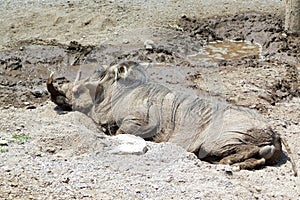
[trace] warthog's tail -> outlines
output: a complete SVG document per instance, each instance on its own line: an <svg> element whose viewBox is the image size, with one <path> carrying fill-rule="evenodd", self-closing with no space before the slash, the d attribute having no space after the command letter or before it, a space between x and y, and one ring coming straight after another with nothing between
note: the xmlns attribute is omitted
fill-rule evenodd
<svg viewBox="0 0 300 200"><path fill-rule="evenodd" d="M297 177L298 175L297 169L294 159L294 157L290 148L288 144L288 143L285 138L282 138L282 141L283 145L284 145L289 157L290 157L290 161L292 165L292 169L294 173L294 176Z"/></svg>
<svg viewBox="0 0 300 200"><path fill-rule="evenodd" d="M62 110L67 111L71 111L72 109L72 105L70 103L68 98L67 98L65 93L57 89L53 84L53 78L54 72L52 72L49 77L46 84L47 85L47 89L51 96L51 100L61 108Z"/></svg>

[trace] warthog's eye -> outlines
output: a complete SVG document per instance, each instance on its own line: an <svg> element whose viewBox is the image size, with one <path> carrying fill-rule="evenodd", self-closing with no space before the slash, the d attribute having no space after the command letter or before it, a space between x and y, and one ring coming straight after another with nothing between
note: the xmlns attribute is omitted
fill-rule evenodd
<svg viewBox="0 0 300 200"><path fill-rule="evenodd" d="M100 80L101 80L105 77L106 73L102 73L100 76Z"/></svg>

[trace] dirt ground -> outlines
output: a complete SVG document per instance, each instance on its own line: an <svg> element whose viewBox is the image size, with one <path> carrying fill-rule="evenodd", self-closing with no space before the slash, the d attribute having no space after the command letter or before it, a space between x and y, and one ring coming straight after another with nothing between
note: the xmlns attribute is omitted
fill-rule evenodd
<svg viewBox="0 0 300 200"><path fill-rule="evenodd" d="M275 0L257 1L232 1L226 0L208 1L190 0L186 1L168 0L155 0L151 1L133 0L114 1L86 0L67 1L61 0L27 1L20 0L16 1L0 0L0 148L0 199L300 199L300 179L293 175L290 159L293 156L299 172L300 160L300 91L299 62L300 42L299 37L284 33L284 1ZM173 89L185 90L198 95L210 95L231 103L257 110L268 119L272 127L286 139L292 151L292 155L283 155L281 161L276 165L253 171L244 170L238 171L228 166L214 165L198 160L195 155L186 152L178 146L169 143L159 144L147 142L148 150L144 155L115 155L110 153L117 142L104 135L89 118L77 112L60 112L50 100L44 83L51 71L56 71L56 82L60 84L74 80L77 72L81 68L85 77L100 65L107 65L130 59L149 64L147 70L153 79ZM236 54L237 42L250 41L247 43L258 45L260 50L259 54L249 54L233 59L212 59L202 53L215 41L228 41ZM145 48L144 41L152 41L154 48ZM220 55L225 50L213 49Z"/></svg>

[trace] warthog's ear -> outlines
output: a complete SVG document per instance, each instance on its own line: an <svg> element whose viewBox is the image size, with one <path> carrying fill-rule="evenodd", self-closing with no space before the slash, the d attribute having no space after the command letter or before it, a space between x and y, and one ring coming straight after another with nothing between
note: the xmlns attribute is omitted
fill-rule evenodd
<svg viewBox="0 0 300 200"><path fill-rule="evenodd" d="M118 66L114 69L115 75L115 80L119 80L117 79L123 78L123 79L127 77L132 69L133 68L139 65L139 63L132 61L126 61L124 62L123 62L117 65Z"/></svg>

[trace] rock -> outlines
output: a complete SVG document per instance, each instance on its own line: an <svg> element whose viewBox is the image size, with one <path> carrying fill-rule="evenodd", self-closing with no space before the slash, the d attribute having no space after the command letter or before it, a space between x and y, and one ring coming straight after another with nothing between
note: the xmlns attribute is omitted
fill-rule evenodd
<svg viewBox="0 0 300 200"><path fill-rule="evenodd" d="M113 154L126 155L126 154L139 155L146 153L146 152L148 149L145 140L139 137L133 135L125 134L119 134L121 135L112 136L112 139L116 140L121 144L109 151L109 152Z"/></svg>
<svg viewBox="0 0 300 200"><path fill-rule="evenodd" d="M28 102L24 102L25 107L26 106L30 105L30 103Z"/></svg>
<svg viewBox="0 0 300 200"><path fill-rule="evenodd" d="M129 40L125 39L123 40L123 44L129 44L130 43Z"/></svg>
<svg viewBox="0 0 300 200"><path fill-rule="evenodd" d="M147 40L144 42L144 46L146 50L153 50L155 47L155 45L153 41L151 40Z"/></svg>
<svg viewBox="0 0 300 200"><path fill-rule="evenodd" d="M25 108L27 109L36 109L36 106L32 105L30 105Z"/></svg>
<svg viewBox="0 0 300 200"><path fill-rule="evenodd" d="M232 170L233 172L237 172L241 170L239 166L232 166Z"/></svg>
<svg viewBox="0 0 300 200"><path fill-rule="evenodd" d="M276 94L279 98L282 98L288 96L288 92L280 91L282 90L278 90L277 89Z"/></svg>
<svg viewBox="0 0 300 200"><path fill-rule="evenodd" d="M254 186L254 190L255 188L256 192L260 192L259 193L263 190L258 186Z"/></svg>
<svg viewBox="0 0 300 200"><path fill-rule="evenodd" d="M56 151L57 150L53 147L48 147L46 150L47 153L54 154Z"/></svg>
<svg viewBox="0 0 300 200"><path fill-rule="evenodd" d="M11 182L10 185L12 187L18 187L19 184L16 182Z"/></svg>
<svg viewBox="0 0 300 200"><path fill-rule="evenodd" d="M8 146L8 141L3 139L1 139L0 142L0 146Z"/></svg>
<svg viewBox="0 0 300 200"><path fill-rule="evenodd" d="M70 177L69 179L68 177L60 182L68 184L70 180Z"/></svg>

